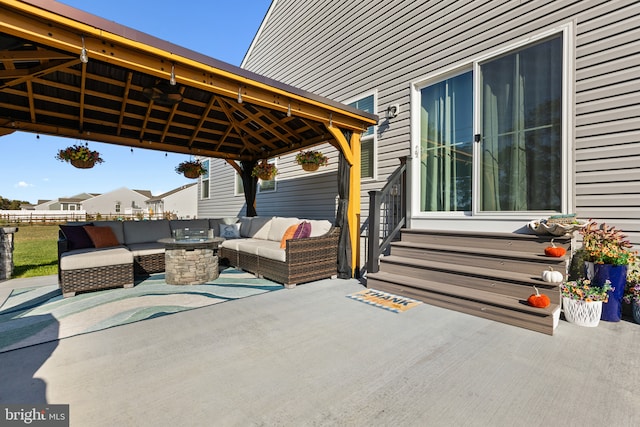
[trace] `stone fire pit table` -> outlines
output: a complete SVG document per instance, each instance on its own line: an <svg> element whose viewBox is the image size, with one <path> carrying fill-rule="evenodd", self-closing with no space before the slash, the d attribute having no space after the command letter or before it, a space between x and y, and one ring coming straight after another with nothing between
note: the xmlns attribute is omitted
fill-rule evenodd
<svg viewBox="0 0 640 427"><path fill-rule="evenodd" d="M167 284L176 285L193 285L202 284L215 279L219 276L217 250L219 244L225 239L217 238L186 239L178 240L171 238L161 239L158 241L165 244L165 276Z"/></svg>

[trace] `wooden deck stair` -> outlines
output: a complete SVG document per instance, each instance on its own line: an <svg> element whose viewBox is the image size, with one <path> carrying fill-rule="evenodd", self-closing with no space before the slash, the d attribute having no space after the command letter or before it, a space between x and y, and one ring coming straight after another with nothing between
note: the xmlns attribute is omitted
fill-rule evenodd
<svg viewBox="0 0 640 427"><path fill-rule="evenodd" d="M402 229L402 241L392 242L390 255L380 259L380 271L367 275L367 287L413 298L438 306L552 335L558 323L560 308L560 294L558 284L544 282L541 278L542 272L550 267L566 275L569 254L562 258L552 258L544 256L544 248L550 245L551 237L506 233L468 232ZM534 292L533 285L551 298L551 305L544 309L530 307L525 300ZM570 255L571 239L555 237L555 244L566 248Z"/></svg>

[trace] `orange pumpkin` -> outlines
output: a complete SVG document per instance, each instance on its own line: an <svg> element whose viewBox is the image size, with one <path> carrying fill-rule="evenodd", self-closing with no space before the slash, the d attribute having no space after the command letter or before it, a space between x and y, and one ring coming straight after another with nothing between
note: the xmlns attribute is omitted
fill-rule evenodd
<svg viewBox="0 0 640 427"><path fill-rule="evenodd" d="M534 307L541 308L547 308L550 304L550 298L546 295L539 293L538 289L534 285L535 294L530 295L527 301L529 305Z"/></svg>
<svg viewBox="0 0 640 427"><path fill-rule="evenodd" d="M546 256L553 257L561 257L565 255L566 253L566 249L561 247L556 246L552 238L551 242L551 246L545 248L544 251Z"/></svg>

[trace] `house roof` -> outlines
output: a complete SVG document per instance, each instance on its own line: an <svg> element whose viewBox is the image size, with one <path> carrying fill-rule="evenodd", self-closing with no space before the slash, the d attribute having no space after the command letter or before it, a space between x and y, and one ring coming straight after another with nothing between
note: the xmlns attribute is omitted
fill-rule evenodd
<svg viewBox="0 0 640 427"><path fill-rule="evenodd" d="M148 198L149 198L153 197L152 192L149 190L138 190L134 189L133 191L134 191Z"/></svg>
<svg viewBox="0 0 640 427"><path fill-rule="evenodd" d="M166 197L194 186L198 184L195 182L193 183L184 185L159 195L150 198L146 201L147 203L152 202L160 201Z"/></svg>
<svg viewBox="0 0 640 427"><path fill-rule="evenodd" d="M238 160L254 160L271 157L326 142L339 146L332 128L360 131L377 122L376 116L267 78L51 0L0 1L3 18L0 24L0 135L19 130L173 152ZM174 75L176 85L168 84Z"/></svg>

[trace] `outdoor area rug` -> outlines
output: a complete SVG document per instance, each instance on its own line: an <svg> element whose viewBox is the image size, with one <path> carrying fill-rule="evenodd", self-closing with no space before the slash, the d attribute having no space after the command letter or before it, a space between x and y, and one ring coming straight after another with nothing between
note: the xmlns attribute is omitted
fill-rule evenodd
<svg viewBox="0 0 640 427"><path fill-rule="evenodd" d="M397 313L406 311L423 303L420 301L395 295L373 289L367 289L353 294L347 295L347 297Z"/></svg>
<svg viewBox="0 0 640 427"><path fill-rule="evenodd" d="M119 288L78 294L69 298L63 298L59 287L55 285L34 288L13 290L11 294L0 308L0 353L11 350L148 319L277 290L285 288L281 285L265 279L260 279L251 274L231 268L221 271L219 278L206 284L178 286L166 284L164 273L155 274L144 280L137 282L133 288Z"/></svg>

